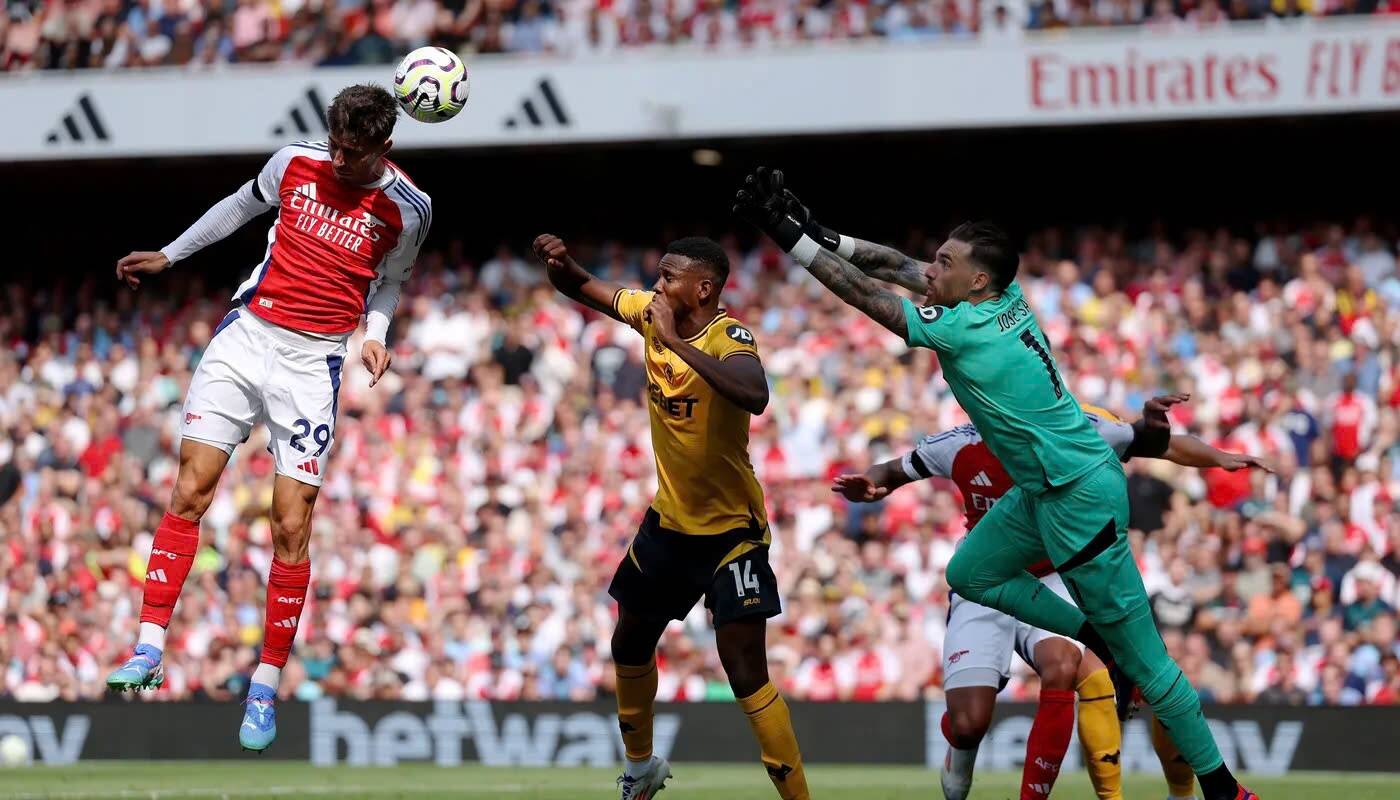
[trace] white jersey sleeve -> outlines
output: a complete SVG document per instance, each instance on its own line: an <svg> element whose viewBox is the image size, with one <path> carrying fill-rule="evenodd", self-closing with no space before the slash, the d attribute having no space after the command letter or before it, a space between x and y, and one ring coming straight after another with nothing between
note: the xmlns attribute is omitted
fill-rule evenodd
<svg viewBox="0 0 1400 800"><path fill-rule="evenodd" d="M293 148L285 147L275 153L264 166L256 178L246 183L233 193L219 201L179 237L161 250L173 264L230 235L252 219L279 204L279 189L283 173L294 154Z"/></svg>
<svg viewBox="0 0 1400 800"><path fill-rule="evenodd" d="M280 206L280 190L284 174L289 164L299 151L297 145L288 145L275 152L266 163L253 183L254 193L258 200L271 207Z"/></svg>
<svg viewBox="0 0 1400 800"><path fill-rule="evenodd" d="M386 255L378 269L379 275L372 285L366 307L366 339L384 343L401 294L402 284L408 279L431 222L431 199L401 176L388 189L388 195L400 206L402 227L398 243Z"/></svg>
<svg viewBox="0 0 1400 800"><path fill-rule="evenodd" d="M1109 418L1090 412L1086 412L1086 418L1091 423L1095 430L1113 450L1120 460L1124 459L1126 453L1133 443L1135 436L1135 432L1131 424L1118 420Z"/></svg>
<svg viewBox="0 0 1400 800"><path fill-rule="evenodd" d="M901 460L901 465L907 477L912 481L922 480L934 477L950 477L955 457L962 448L981 440L980 434L972 424L964 424L935 435L925 436L918 444L915 449L905 454Z"/></svg>

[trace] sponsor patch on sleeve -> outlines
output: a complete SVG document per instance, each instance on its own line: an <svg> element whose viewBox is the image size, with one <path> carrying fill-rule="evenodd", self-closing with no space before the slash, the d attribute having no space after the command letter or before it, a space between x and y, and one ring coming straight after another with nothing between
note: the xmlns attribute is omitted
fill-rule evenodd
<svg viewBox="0 0 1400 800"><path fill-rule="evenodd" d="M754 338L750 331L738 324L732 324L727 327L726 331L726 335L730 338L744 345L754 345Z"/></svg>

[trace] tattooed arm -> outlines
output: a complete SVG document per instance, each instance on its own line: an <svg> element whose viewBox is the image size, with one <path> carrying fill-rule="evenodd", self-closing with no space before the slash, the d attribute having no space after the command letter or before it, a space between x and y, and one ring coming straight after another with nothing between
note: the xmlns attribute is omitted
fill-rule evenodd
<svg viewBox="0 0 1400 800"><path fill-rule="evenodd" d="M817 250L806 270L847 304L856 308L887 329L906 340L908 331L902 298L879 285L866 274L849 262L827 250Z"/></svg>
<svg viewBox="0 0 1400 800"><path fill-rule="evenodd" d="M762 231L836 295L906 341L908 329L902 298L878 285L871 277L805 231L812 224L805 208L793 209L791 193L783 190L783 172L760 167L746 178L744 185L735 195L733 213Z"/></svg>
<svg viewBox="0 0 1400 800"><path fill-rule="evenodd" d="M828 250L845 259L870 277L900 286L919 295L926 294L929 288L925 270L930 266L890 247L840 234L820 224L807 206L802 203L790 189L783 187L781 191L787 213L800 224L803 232Z"/></svg>
<svg viewBox="0 0 1400 800"><path fill-rule="evenodd" d="M928 264L914 259L893 248L860 239L854 239L854 250L848 261L870 277L897 285L920 295L926 294L929 290L928 279L925 274Z"/></svg>

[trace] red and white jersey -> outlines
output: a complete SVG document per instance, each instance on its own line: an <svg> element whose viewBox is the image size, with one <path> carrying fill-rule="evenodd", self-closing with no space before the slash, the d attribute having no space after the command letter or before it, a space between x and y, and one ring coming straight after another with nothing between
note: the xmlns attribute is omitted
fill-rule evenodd
<svg viewBox="0 0 1400 800"><path fill-rule="evenodd" d="M1332 432L1332 450L1336 455L1346 459L1355 459L1368 445L1376 423L1377 413L1374 401L1367 395L1357 392L1340 392L1331 398L1328 419Z"/></svg>
<svg viewBox="0 0 1400 800"><path fill-rule="evenodd" d="M925 436L915 448L902 458L901 465L907 477L914 481L937 477L952 479L963 498L968 530L972 529L1002 496L1013 487L1014 483L998 459L992 453L973 424L964 424L935 435ZM1120 458L1124 457L1134 438L1134 428L1105 410L1085 406L1085 417ZM1043 565L1035 565L1030 571L1039 575L1051 571L1037 568Z"/></svg>
<svg viewBox="0 0 1400 800"><path fill-rule="evenodd" d="M278 218L269 232L266 257L237 291L235 299L261 318L291 330L327 335L343 335L354 331L380 283L387 279L401 284L407 278L431 223L431 200L410 181L400 168L386 160L382 177L368 186L349 185L335 176L326 142L297 142L275 152L253 183L256 198L278 209Z"/></svg>

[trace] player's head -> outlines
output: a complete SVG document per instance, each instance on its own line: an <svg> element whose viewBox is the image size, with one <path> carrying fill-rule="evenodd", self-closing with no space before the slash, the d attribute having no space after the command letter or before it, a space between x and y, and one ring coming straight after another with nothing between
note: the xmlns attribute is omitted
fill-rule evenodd
<svg viewBox="0 0 1400 800"><path fill-rule="evenodd" d="M953 306L961 302L999 294L1016 278L1019 262L1019 251L1007 233L990 221L965 222L955 228L941 247L926 273L929 280L929 302L938 305Z"/></svg>
<svg viewBox="0 0 1400 800"><path fill-rule="evenodd" d="M727 254L717 242L704 237L687 237L670 242L659 264L659 274L654 289L666 299L677 313L682 315L717 305L720 293L729 276L729 262Z"/></svg>
<svg viewBox="0 0 1400 800"><path fill-rule="evenodd" d="M327 117L329 132L328 141L333 167L337 177L348 182L360 184L372 183L382 172L382 158L392 146L391 138L399 108L392 94L384 88L367 84L359 84L342 89L331 103Z"/></svg>

